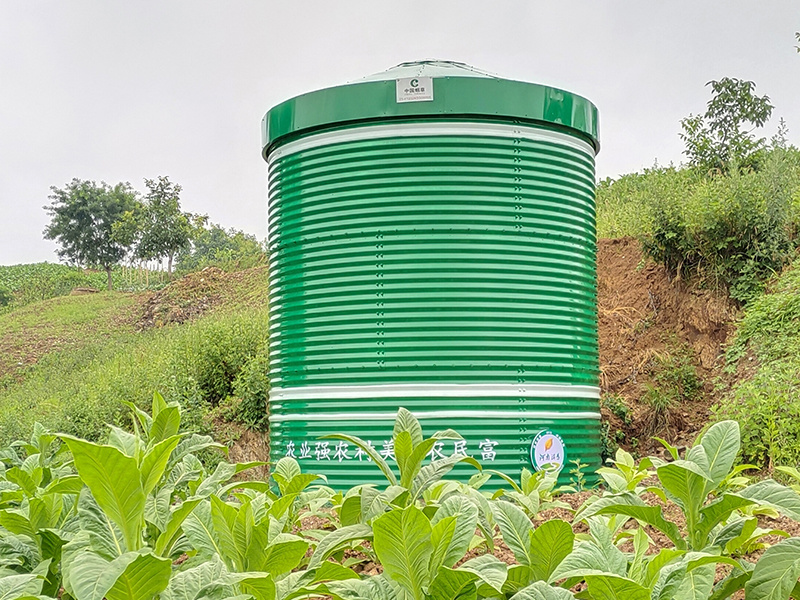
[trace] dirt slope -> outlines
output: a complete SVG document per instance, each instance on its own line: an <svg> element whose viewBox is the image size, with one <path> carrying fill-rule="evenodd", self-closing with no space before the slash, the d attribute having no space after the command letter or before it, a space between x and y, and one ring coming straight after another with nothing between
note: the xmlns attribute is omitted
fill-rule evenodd
<svg viewBox="0 0 800 600"><path fill-rule="evenodd" d="M647 409L639 402L648 386L653 384L659 356L663 357L681 348L690 349L691 359L703 384L702 393L696 401L678 406L674 430L669 435L679 442L691 441L694 433L705 425L713 399L713 381L723 365L724 346L737 315L736 310L729 301L707 290L690 289L683 281L671 281L664 267L643 259L638 241L632 238L598 240L598 297L601 386L605 395L617 395L632 412L632 422L627 424L607 408L603 409L604 416L609 420L611 432L623 431L626 438L618 440L624 446L630 446L633 438L642 436Z"/></svg>

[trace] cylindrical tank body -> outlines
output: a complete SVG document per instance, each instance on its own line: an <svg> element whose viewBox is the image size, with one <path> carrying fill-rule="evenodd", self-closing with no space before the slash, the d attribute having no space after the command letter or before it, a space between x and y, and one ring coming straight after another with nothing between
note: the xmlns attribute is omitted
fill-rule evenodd
<svg viewBox="0 0 800 600"><path fill-rule="evenodd" d="M405 64L365 80L300 96L275 107L263 119L263 154L269 165L270 327L270 417L271 459L293 455L307 471L325 473L331 486L342 488L383 479L378 469L352 445L318 437L342 432L367 440L386 457L392 458L392 424L398 406L415 413L427 436L440 429L455 428L465 440L441 442L430 458L462 453L475 457L483 466L517 476L521 468L567 462L561 476L568 479L569 461L580 460L588 473L601 465L596 302L594 160L597 149L597 109L582 97L550 87L496 78L457 63L425 61Z"/></svg>

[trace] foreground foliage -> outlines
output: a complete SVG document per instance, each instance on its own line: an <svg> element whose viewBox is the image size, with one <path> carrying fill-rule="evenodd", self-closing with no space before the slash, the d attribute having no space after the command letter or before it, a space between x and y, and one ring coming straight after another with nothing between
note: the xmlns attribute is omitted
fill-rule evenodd
<svg viewBox="0 0 800 600"><path fill-rule="evenodd" d="M755 565L743 557L763 545L764 536L784 533L759 529L755 514L783 514L800 520L800 494L771 480L751 482L734 463L739 449L739 428L733 421L714 424L683 456L667 444L672 460L646 459L637 464L622 450L601 474L609 491L593 495L576 511L573 522L553 518L535 525L543 508L556 506L554 474L523 472L519 484L503 474L479 471L466 483L443 479L455 463L423 460L435 440L459 438L449 430L425 439L418 421L405 409L399 411L394 430L400 476L378 455L370 457L388 478L385 490L363 485L341 493L327 487L323 476L304 473L295 459L283 458L274 467L270 482L233 479L259 463L233 464L223 461L209 472L196 454L219 446L209 437L180 433L180 408L156 395L149 413L132 406L133 433L112 426L104 444L49 432L37 424L32 438L0 452L0 595L7 600L56 598L80 600L283 600L324 597L340 600L432 600L505 599L519 600L610 599L724 599L744 588L747 599L785 599L800 594L800 538L789 538L767 549ZM684 518L680 525L667 519L662 506L644 501L648 493L678 506ZM500 541L514 553L515 564L506 564L491 553ZM492 494L480 491L490 478L498 476L511 487ZM666 535L674 545L650 553L653 533ZM360 575L351 567L368 562L380 565L380 574ZM310 529L306 517L324 516L325 529ZM724 564L730 573L715 585L715 567Z"/></svg>

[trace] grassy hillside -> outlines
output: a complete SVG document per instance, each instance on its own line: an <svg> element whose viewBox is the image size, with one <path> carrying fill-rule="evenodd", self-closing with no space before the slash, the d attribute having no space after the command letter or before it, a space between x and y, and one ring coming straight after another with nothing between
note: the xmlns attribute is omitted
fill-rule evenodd
<svg viewBox="0 0 800 600"><path fill-rule="evenodd" d="M800 244L800 150L791 147L770 149L758 171L733 169L729 174L709 174L682 167L657 167L600 183L597 196L598 234L602 237L634 236L639 240L647 256L667 269L675 289L710 290L722 298L730 297L744 312L741 320L732 324L725 373L715 381L713 390L716 418L734 418L741 424L743 435L742 459L763 466L800 462L800 330L800 262L797 255ZM694 321L701 320L710 312L704 308L687 319L681 329L694 340L699 334ZM672 408L679 416L692 418L692 403L685 397ZM646 411L663 404L663 393L656 398L644 399L633 410ZM697 309L687 305L687 312Z"/></svg>
<svg viewBox="0 0 800 600"><path fill-rule="evenodd" d="M225 406L229 417L257 426L261 424L266 389L265 372L267 331L266 290L266 270L255 269L243 274L228 275L212 270L191 275L163 292L143 294L108 293L56 298L32 304L0 316L0 443L25 437L36 420L53 429L97 439L105 430L105 423L123 423L127 416L124 401L147 405L155 390L185 406L190 427L208 430L207 417L209 410ZM152 315L159 314L170 324L163 326Z"/></svg>

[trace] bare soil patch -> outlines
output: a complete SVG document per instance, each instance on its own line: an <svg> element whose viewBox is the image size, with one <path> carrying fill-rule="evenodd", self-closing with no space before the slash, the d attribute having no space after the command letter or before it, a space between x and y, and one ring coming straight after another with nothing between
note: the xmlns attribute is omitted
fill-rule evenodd
<svg viewBox="0 0 800 600"><path fill-rule="evenodd" d="M209 267L176 280L157 292L143 295L142 313L138 325L139 331L175 324L181 324L198 318L215 309L228 305L244 305L256 307L261 304L266 304L267 293L266 280L267 266L233 272L226 272L216 267Z"/></svg>
<svg viewBox="0 0 800 600"><path fill-rule="evenodd" d="M639 403L649 384L653 385L655 359L672 351L678 346L685 345L692 349L692 361L704 386L698 400L677 407L673 427L667 436L680 445L689 443L708 421L710 408L714 400L714 379L720 372L724 362L724 348L738 312L729 300L709 290L699 290L677 279L671 279L664 267L644 258L638 241L632 238L598 240L598 302L601 387L604 394L613 394L622 399L632 413L632 420L628 424L607 408L603 408L603 417L609 422L611 435L622 432L617 441L623 446L644 454L655 449L643 428L646 421L646 408Z"/></svg>
<svg viewBox="0 0 800 600"><path fill-rule="evenodd" d="M150 329L172 324L180 324L204 314L219 303L222 297L222 289L226 279L224 270L214 267L209 267L198 272L189 274L171 283L157 292L150 294L144 302L138 326L140 330Z"/></svg>

